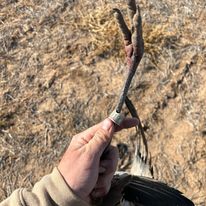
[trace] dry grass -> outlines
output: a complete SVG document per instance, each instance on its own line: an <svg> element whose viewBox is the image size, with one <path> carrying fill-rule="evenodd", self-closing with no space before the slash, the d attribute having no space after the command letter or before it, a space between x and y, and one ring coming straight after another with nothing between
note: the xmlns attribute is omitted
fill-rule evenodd
<svg viewBox="0 0 206 206"><path fill-rule="evenodd" d="M0 188L0 195L3 199L7 196L16 188L22 186L30 187L45 174L49 172L58 161L67 146L72 135L96 123L107 116L113 109L122 83L124 68L124 56L122 40L111 12L111 8L118 7L126 14L126 8L122 1L100 0L95 2L62 0L52 1L30 0L0 2L0 133L0 180L2 184ZM144 25L145 55L131 89L130 95L142 119L147 136L156 178L178 188L194 201L196 205L206 205L205 193L206 187L205 171L206 165L205 137L206 133L206 108L205 104L206 94L206 41L206 27L205 2L201 0L195 0L167 1L160 0L147 2L140 1ZM115 136L115 141L128 143L128 137L133 143L134 137L133 130L129 130ZM129 152L132 153L133 147L129 146Z"/></svg>
<svg viewBox="0 0 206 206"><path fill-rule="evenodd" d="M119 56L122 50L120 50L121 44L119 40L119 34L118 29L113 16L111 5L106 4L104 3L99 7L93 8L87 9L89 10L84 10L84 4L74 10L74 14L75 13L79 15L74 19L74 25L73 23L74 30L80 32L84 33L88 36L88 40L86 41L88 50L90 49L88 56L89 58L93 59L98 56L107 57L113 56L112 53L115 56Z"/></svg>

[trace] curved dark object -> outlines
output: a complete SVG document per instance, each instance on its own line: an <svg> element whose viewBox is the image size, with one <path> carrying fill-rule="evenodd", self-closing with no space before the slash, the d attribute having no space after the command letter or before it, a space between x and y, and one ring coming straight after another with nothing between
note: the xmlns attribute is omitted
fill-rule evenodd
<svg viewBox="0 0 206 206"><path fill-rule="evenodd" d="M124 39L125 46L132 45L133 50L131 58L132 60L130 67L128 69L128 73L116 109L117 114L121 112L123 104L125 103L131 115L139 120L137 131L139 130L141 134L137 141L135 155L130 174L123 172L118 172L114 175L109 193L104 198L95 200L94 205L109 206L182 206L194 206L194 203L183 195L180 191L171 187L164 183L154 180L153 178L151 162L149 156L147 141L144 130L137 112L134 106L127 96L128 91L133 77L144 53L144 44L142 36L142 26L139 6L136 6L135 0L127 0L128 12L132 27L131 32L128 28L121 13L118 9L114 9L116 18Z"/></svg>
<svg viewBox="0 0 206 206"><path fill-rule="evenodd" d="M183 196L181 192L161 182L155 181L154 179L150 178L133 176L126 173L115 174L110 192L107 195L103 200L101 204L103 206L118 206L116 205L127 206L155 206L194 206L194 203L190 200Z"/></svg>
<svg viewBox="0 0 206 206"><path fill-rule="evenodd" d="M122 90L120 96L116 109L116 113L121 113L122 108L126 98L131 82L138 66L142 58L144 51L144 43L142 35L142 22L139 5L136 8L136 5L135 0L127 0L128 12L132 26L131 31L128 28L121 13L119 9L114 9L116 19L123 36L124 40L125 46L132 45L131 63L129 66L128 71L124 85Z"/></svg>

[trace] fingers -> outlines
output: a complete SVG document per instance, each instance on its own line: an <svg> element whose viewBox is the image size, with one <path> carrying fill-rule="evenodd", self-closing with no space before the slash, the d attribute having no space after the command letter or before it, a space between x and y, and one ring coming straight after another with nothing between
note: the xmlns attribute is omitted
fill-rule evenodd
<svg viewBox="0 0 206 206"><path fill-rule="evenodd" d="M99 174L103 174L106 170L104 167L100 166L99 169Z"/></svg>
<svg viewBox="0 0 206 206"><path fill-rule="evenodd" d="M103 130L105 129L105 125L103 124L109 124L109 134L113 135L113 132L117 132L123 129L131 128L132 127L136 127L134 126L138 125L138 119L136 118L125 118L121 124L120 126L114 125L114 123L108 118L98 124L93 126L86 130L82 132L75 136L74 135L75 142L78 139L82 139L82 137L83 137L85 144L89 142L94 136L97 131L102 128Z"/></svg>
<svg viewBox="0 0 206 206"><path fill-rule="evenodd" d="M125 43L125 45L129 45L131 42L131 33L127 26L125 22L122 14L119 9L115 9L117 8L113 9L115 13L114 14L115 17L117 21L119 27L122 33Z"/></svg>
<svg viewBox="0 0 206 206"><path fill-rule="evenodd" d="M88 143L93 137L97 131L98 129L102 128L102 127L104 123L106 124L108 124L106 123L111 124L111 120L108 118L99 123L93 126L78 134L77 136L80 137L84 136L85 140L87 140ZM112 124L110 130L112 130L114 126L114 124Z"/></svg>
<svg viewBox="0 0 206 206"><path fill-rule="evenodd" d="M98 198L103 197L109 192L111 185L112 184L109 185L108 183L108 185L103 187L94 189L92 193L91 194L92 198Z"/></svg>
<svg viewBox="0 0 206 206"><path fill-rule="evenodd" d="M115 147L111 145L107 148L107 150L103 155L101 158L100 163L100 168L104 168L105 170L104 174L106 175L111 174L113 175L115 173L117 166L119 157L119 153L117 147Z"/></svg>
<svg viewBox="0 0 206 206"><path fill-rule="evenodd" d="M115 132L117 132L123 129L125 129L137 126L139 122L137 118L125 118L121 124L122 125L118 126L116 124L115 128Z"/></svg>
<svg viewBox="0 0 206 206"><path fill-rule="evenodd" d="M132 26L133 20L133 18L136 12L136 4L135 0L127 0L127 10L130 20Z"/></svg>
<svg viewBox="0 0 206 206"><path fill-rule="evenodd" d="M99 175L95 188L92 193L92 196L96 198L105 196L109 191L111 186L111 183L112 179L117 167L118 159L119 155L118 154L118 150L117 148L113 146L109 146L108 150L106 154L104 154L104 158L100 163L100 168L104 168L105 171Z"/></svg>
<svg viewBox="0 0 206 206"><path fill-rule="evenodd" d="M108 146L111 141L114 131L114 126L113 122L109 119L107 119L103 121L100 128L98 129L97 130L92 138L89 140L87 145L86 145L89 151L93 151L92 152L100 157L104 151L107 146ZM85 136L84 138L86 138Z"/></svg>

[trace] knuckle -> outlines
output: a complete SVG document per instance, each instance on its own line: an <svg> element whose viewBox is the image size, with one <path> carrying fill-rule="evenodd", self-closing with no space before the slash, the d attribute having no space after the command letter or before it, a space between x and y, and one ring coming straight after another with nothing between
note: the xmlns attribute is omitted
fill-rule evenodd
<svg viewBox="0 0 206 206"><path fill-rule="evenodd" d="M110 186L106 185L106 186L101 188L102 197L103 196L104 196L109 192Z"/></svg>
<svg viewBox="0 0 206 206"><path fill-rule="evenodd" d="M99 129L95 134L96 138L100 140L101 142L105 142L105 144L108 140L108 134L106 134L106 133L103 129Z"/></svg>
<svg viewBox="0 0 206 206"><path fill-rule="evenodd" d="M111 173L115 173L116 169L116 163L114 163L111 165L110 172Z"/></svg>
<svg viewBox="0 0 206 206"><path fill-rule="evenodd" d="M118 159L119 155L119 151L117 147L115 146L111 146L114 154L115 159Z"/></svg>

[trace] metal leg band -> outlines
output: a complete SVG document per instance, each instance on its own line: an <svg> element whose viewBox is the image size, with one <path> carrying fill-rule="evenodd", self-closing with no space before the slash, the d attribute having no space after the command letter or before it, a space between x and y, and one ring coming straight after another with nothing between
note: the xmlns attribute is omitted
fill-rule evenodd
<svg viewBox="0 0 206 206"><path fill-rule="evenodd" d="M116 124L120 126L125 117L124 116L123 114L116 112L116 110L115 110L109 115L109 119L115 123Z"/></svg>

